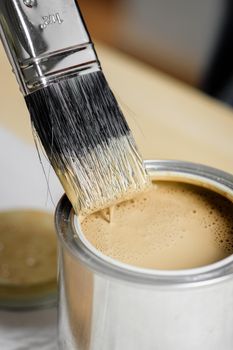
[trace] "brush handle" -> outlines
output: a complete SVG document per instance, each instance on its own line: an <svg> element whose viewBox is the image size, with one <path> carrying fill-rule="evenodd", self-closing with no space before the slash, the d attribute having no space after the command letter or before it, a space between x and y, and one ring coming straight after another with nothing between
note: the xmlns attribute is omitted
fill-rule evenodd
<svg viewBox="0 0 233 350"><path fill-rule="evenodd" d="M0 0L0 34L4 46L23 94L27 95L54 82L70 75L84 74L101 69L100 65L95 51L78 6L75 0Z"/></svg>

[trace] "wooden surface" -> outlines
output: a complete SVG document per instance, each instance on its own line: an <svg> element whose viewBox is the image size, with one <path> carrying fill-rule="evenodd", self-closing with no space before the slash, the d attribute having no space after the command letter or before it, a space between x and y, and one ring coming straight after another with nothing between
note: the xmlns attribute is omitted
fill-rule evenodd
<svg viewBox="0 0 233 350"><path fill-rule="evenodd" d="M198 162L217 167L233 173L233 110L193 89L157 71L106 47L99 45L97 50L108 80L116 96L123 107L128 121L133 131L144 158L163 159L178 159ZM1 98L0 125L4 126L32 143L29 118L24 102L1 47L0 49L0 94Z"/></svg>

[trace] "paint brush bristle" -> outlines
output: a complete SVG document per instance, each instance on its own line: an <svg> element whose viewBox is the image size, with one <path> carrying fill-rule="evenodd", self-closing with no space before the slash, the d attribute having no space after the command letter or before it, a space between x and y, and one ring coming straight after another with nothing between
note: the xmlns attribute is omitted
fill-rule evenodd
<svg viewBox="0 0 233 350"><path fill-rule="evenodd" d="M65 190L76 212L81 212L85 214L101 209L134 195L148 186L149 180L129 127L109 86L101 70L87 74L66 78L34 92L25 97L31 117L33 127L43 146L47 155Z"/></svg>

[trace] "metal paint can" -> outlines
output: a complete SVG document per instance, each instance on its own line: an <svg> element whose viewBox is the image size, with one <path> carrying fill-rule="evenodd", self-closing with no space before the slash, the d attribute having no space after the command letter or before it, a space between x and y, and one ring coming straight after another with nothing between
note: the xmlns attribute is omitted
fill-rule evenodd
<svg viewBox="0 0 233 350"><path fill-rule="evenodd" d="M124 264L105 256L99 252L86 241L68 199L64 196L58 205L56 213L56 226L59 239L59 314L58 327L59 349L96 350L211 350L233 350L233 255L210 265L192 269L169 271L143 269ZM202 165L177 161L146 161L145 165L153 179L186 182L209 188L233 200L233 176L219 170Z"/></svg>

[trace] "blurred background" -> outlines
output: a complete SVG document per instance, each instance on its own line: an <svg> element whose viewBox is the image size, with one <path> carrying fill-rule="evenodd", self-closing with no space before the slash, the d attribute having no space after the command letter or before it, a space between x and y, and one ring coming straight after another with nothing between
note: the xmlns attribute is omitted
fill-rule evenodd
<svg viewBox="0 0 233 350"><path fill-rule="evenodd" d="M233 45L232 41L233 27L233 0L105 0L78 0L79 4L93 39L104 42L125 52L187 83L200 89L206 93L233 106L233 72L232 68L233 56Z"/></svg>

